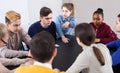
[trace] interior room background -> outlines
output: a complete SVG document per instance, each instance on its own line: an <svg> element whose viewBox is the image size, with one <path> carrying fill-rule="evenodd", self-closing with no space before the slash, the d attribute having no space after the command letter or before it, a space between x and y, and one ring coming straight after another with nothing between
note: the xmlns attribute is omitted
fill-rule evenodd
<svg viewBox="0 0 120 73"><path fill-rule="evenodd" d="M75 16L77 19L78 23L83 22L91 22L92 20L92 15L95 10L97 10L97 8L103 8L104 12L104 22L105 22L110 25L113 30L115 31L115 20L117 16L120 12L120 0L1 0L0 3L0 22L5 23L4 18L5 20L4 16L5 18L5 13L10 10L14 10L20 13L22 17L21 22L22 22L21 27L22 27L27 31L30 25L38 20L39 20L39 12L41 7L46 6L47 6L52 9L53 13L53 20L55 20L56 16L60 14L61 14L62 10L61 9L61 5L66 2L72 2L75 6ZM118 37L120 37L120 33L116 32L118 35Z"/></svg>

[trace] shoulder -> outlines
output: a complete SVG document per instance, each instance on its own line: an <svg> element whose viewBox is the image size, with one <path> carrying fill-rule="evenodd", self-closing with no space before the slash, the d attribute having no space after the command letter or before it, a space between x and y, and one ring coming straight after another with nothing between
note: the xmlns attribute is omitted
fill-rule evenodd
<svg viewBox="0 0 120 73"><path fill-rule="evenodd" d="M82 55L87 57L91 56L89 54L91 53L91 49L93 49L89 46L84 46L83 49L82 53L79 55Z"/></svg>
<svg viewBox="0 0 120 73"><path fill-rule="evenodd" d="M56 27L56 25L54 21L52 21L50 26L55 27Z"/></svg>
<svg viewBox="0 0 120 73"><path fill-rule="evenodd" d="M25 73L27 68L27 66L22 66L18 67L15 71L15 73ZM28 66L28 68L29 68L29 67ZM23 72L23 70L24 70L24 71Z"/></svg>
<svg viewBox="0 0 120 73"><path fill-rule="evenodd" d="M40 21L38 21L32 24L31 25L30 27L38 27L36 26L40 25Z"/></svg>
<svg viewBox="0 0 120 73"><path fill-rule="evenodd" d="M106 45L105 45L101 43L98 43L93 46L95 46L99 49L105 51L109 51Z"/></svg>
<svg viewBox="0 0 120 73"><path fill-rule="evenodd" d="M63 18L63 16L62 15L58 15L57 18Z"/></svg>
<svg viewBox="0 0 120 73"><path fill-rule="evenodd" d="M16 69L15 73L41 73L39 72L44 73L54 73L54 70L51 69L46 67L35 65L32 65L28 66L21 66Z"/></svg>
<svg viewBox="0 0 120 73"><path fill-rule="evenodd" d="M109 28L111 27L107 24L103 22L102 25L103 26L107 28Z"/></svg>
<svg viewBox="0 0 120 73"><path fill-rule="evenodd" d="M59 20L63 20L65 18L61 15L58 15L57 18Z"/></svg>
<svg viewBox="0 0 120 73"><path fill-rule="evenodd" d="M73 16L68 17L71 19L77 19Z"/></svg>
<svg viewBox="0 0 120 73"><path fill-rule="evenodd" d="M26 33L26 32L21 26L18 32L21 33Z"/></svg>

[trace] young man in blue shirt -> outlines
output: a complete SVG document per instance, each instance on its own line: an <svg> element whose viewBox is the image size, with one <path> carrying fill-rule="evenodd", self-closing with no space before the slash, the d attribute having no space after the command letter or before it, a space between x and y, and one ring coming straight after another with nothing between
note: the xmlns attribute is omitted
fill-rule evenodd
<svg viewBox="0 0 120 73"><path fill-rule="evenodd" d="M32 37L36 34L42 31L47 31L52 34L52 35L56 40L56 26L54 22L52 20L52 15L53 17L52 10L50 8L46 7L42 7L40 10L40 20L34 23L29 27L28 34Z"/></svg>

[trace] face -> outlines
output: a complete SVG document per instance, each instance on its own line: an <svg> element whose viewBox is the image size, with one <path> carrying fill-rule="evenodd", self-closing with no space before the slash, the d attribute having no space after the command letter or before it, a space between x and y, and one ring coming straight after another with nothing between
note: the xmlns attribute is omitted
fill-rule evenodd
<svg viewBox="0 0 120 73"><path fill-rule="evenodd" d="M42 17L40 19L43 27L46 27L50 26L50 25L52 21L52 16L53 16L51 12L48 16Z"/></svg>
<svg viewBox="0 0 120 73"><path fill-rule="evenodd" d="M119 23L120 21L120 17L118 17Z"/></svg>
<svg viewBox="0 0 120 73"><path fill-rule="evenodd" d="M17 33L20 28L20 24L21 24L20 20L21 19L17 20L16 21L9 24L7 24L7 26L8 30L14 33Z"/></svg>
<svg viewBox="0 0 120 73"><path fill-rule="evenodd" d="M97 14L97 13L93 15L93 22L95 26L100 26L103 21L103 18L101 14Z"/></svg>
<svg viewBox="0 0 120 73"><path fill-rule="evenodd" d="M69 17L71 15L72 11L70 11L65 7L62 8L62 13L64 17L65 18Z"/></svg>

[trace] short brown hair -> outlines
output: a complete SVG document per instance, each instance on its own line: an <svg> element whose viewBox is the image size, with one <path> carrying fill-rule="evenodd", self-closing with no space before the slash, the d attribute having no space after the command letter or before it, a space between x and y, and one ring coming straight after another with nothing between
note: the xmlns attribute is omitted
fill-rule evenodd
<svg viewBox="0 0 120 73"><path fill-rule="evenodd" d="M46 16L48 16L51 12L52 14L52 10L50 8L46 7L42 7L40 10L40 15L41 17Z"/></svg>
<svg viewBox="0 0 120 73"><path fill-rule="evenodd" d="M21 19L21 18L20 14L12 10L10 11L8 11L5 16L5 22L8 23L14 22L19 19Z"/></svg>
<svg viewBox="0 0 120 73"><path fill-rule="evenodd" d="M34 36L33 37L31 41L31 43L30 47L31 53L33 57L35 60L43 63L47 62L52 58L54 50L55 50L55 45L54 47L55 43L55 40L51 34L49 32L45 31L42 31L38 33Z"/></svg>

